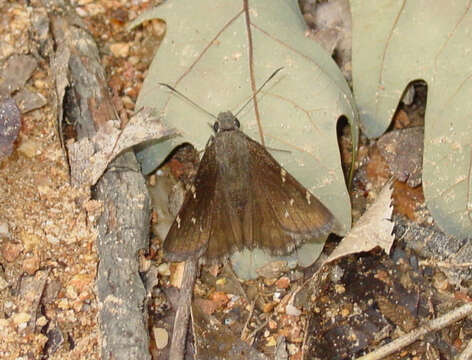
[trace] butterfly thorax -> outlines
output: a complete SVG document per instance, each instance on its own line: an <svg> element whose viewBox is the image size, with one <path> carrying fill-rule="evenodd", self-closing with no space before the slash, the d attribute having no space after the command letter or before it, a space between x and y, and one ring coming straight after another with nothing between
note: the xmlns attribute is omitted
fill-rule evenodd
<svg viewBox="0 0 472 360"><path fill-rule="evenodd" d="M224 112L218 113L217 120L213 126L215 133L219 133L220 132L236 130L240 128L240 124L238 119L233 115L231 111L228 111Z"/></svg>
<svg viewBox="0 0 472 360"><path fill-rule="evenodd" d="M247 205L249 189L249 151L247 145L246 135L239 129L239 122L235 122L236 118L229 112L218 114L219 127L214 139L217 167L218 185L222 187L229 198L227 200L227 204L238 214L244 213Z"/></svg>

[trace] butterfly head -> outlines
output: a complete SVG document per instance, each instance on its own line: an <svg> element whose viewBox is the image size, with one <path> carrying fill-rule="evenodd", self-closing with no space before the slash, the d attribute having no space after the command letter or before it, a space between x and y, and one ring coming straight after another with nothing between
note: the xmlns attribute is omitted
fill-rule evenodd
<svg viewBox="0 0 472 360"><path fill-rule="evenodd" d="M238 119L229 111L225 112L222 112L218 114L217 119L213 126L215 133L217 133L225 131L230 131L235 130L240 128L240 123Z"/></svg>

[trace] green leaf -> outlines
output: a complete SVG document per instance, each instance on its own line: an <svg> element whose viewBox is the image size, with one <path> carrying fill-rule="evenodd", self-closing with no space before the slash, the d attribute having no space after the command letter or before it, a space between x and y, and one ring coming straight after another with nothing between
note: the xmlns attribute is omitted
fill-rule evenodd
<svg viewBox="0 0 472 360"><path fill-rule="evenodd" d="M470 115L472 111L472 84L471 39L472 17L469 0L449 2L419 0L413 1L392 1L388 0L372 1L350 0L353 19L353 75L355 96L361 116L363 130L369 137L377 137L387 129L405 88L412 80L423 79L428 85L428 99L425 117L425 137L423 167L423 187L427 204L438 225L448 233L462 237L470 236L472 232L472 202L471 155L472 123Z"/></svg>

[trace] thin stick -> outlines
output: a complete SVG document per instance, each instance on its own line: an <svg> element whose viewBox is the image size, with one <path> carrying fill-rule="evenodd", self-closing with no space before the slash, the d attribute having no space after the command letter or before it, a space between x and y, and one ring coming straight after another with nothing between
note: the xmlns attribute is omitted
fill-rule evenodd
<svg viewBox="0 0 472 360"><path fill-rule="evenodd" d="M249 335L247 339L249 340L250 345L252 345L254 341L254 337L255 337L257 333L265 327L266 327L269 322L269 319L267 319Z"/></svg>
<svg viewBox="0 0 472 360"><path fill-rule="evenodd" d="M248 328L249 324L254 312L256 302L259 296L258 294L255 299L252 301L249 314L244 326L243 330L241 332L241 336L239 337L244 341L249 338L246 335L248 331Z"/></svg>
<svg viewBox="0 0 472 360"><path fill-rule="evenodd" d="M465 268L472 267L472 262L468 262L455 264L453 263L442 261L423 260L419 262L419 265L424 266L434 266L446 268Z"/></svg>
<svg viewBox="0 0 472 360"><path fill-rule="evenodd" d="M311 314L309 314L306 318L306 323L304 329L304 336L302 345L301 350L301 360L304 360L305 356L305 349L308 336L308 329L311 318Z"/></svg>
<svg viewBox="0 0 472 360"><path fill-rule="evenodd" d="M446 327L472 314L472 303L468 303L461 306L438 318L434 319L417 329L395 340L368 354L357 359L358 360L375 360L382 359L387 356L392 354L411 344L426 334Z"/></svg>
<svg viewBox="0 0 472 360"><path fill-rule="evenodd" d="M183 275L181 290L180 299L174 322L174 326L173 330L172 339L169 355L169 359L176 360L184 360L186 344L186 339L190 314L190 310L194 285L197 273L197 269L198 259L189 259L185 264Z"/></svg>

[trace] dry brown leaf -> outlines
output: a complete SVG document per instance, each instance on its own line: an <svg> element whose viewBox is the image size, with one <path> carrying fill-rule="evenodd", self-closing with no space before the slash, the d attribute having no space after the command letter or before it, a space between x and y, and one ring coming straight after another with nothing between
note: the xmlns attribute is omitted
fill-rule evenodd
<svg viewBox="0 0 472 360"><path fill-rule="evenodd" d="M366 252L378 247L382 248L388 255L394 240L392 233L394 224L391 220L393 208L391 204L391 200L393 189L391 180L390 179L379 194L376 200L362 216L351 230L341 242L313 275L305 284L292 293L288 302L293 305L299 295L301 290L306 288L306 285L312 283L318 284L322 277L324 266L328 263L345 256L362 252Z"/></svg>
<svg viewBox="0 0 472 360"><path fill-rule="evenodd" d="M92 138L84 138L76 142L67 145L68 149L71 168L72 183L74 186L93 185L97 182L111 161L119 154L123 151L131 147L149 140L158 139L164 136L170 135L173 131L165 128L159 120L151 118L150 111L144 110L132 117L127 125L123 130L119 130L118 125L118 121L109 120Z"/></svg>
<svg viewBox="0 0 472 360"><path fill-rule="evenodd" d="M369 251L377 247L382 248L388 255L394 240L392 233L394 224L391 220L392 212L391 198L393 190L391 181L389 181L382 190L375 201L359 220L347 235L324 262L323 265L336 259L352 254Z"/></svg>

